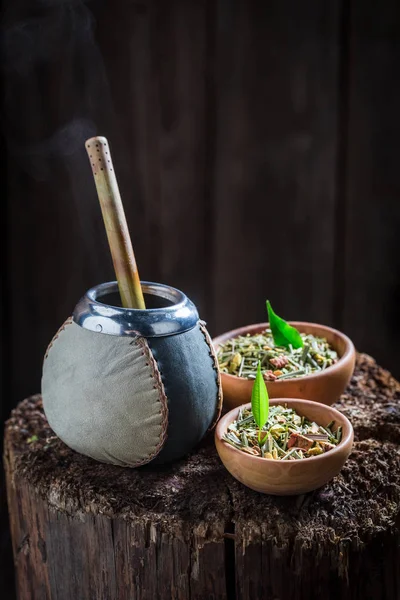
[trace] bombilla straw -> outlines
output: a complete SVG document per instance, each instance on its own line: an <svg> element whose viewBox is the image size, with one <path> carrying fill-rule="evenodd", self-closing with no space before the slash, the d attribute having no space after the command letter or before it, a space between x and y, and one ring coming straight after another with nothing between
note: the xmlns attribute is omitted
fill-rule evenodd
<svg viewBox="0 0 400 600"><path fill-rule="evenodd" d="M112 162L109 146L106 137L96 136L87 140L85 144L92 168L106 231L123 307L129 308L146 309L135 257L127 224L123 206Z"/></svg>

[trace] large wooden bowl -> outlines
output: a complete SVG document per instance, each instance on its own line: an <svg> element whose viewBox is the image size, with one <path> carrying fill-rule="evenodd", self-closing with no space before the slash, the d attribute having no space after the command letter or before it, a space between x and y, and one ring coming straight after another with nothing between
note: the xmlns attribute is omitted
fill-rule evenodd
<svg viewBox="0 0 400 600"><path fill-rule="evenodd" d="M307 333L326 338L340 358L337 363L320 372L302 377L272 382L266 382L270 398L302 398L316 401L328 405L332 404L337 401L347 386L354 371L355 359L355 349L351 340L344 334L332 328L318 324L303 322L289 322L301 332ZM252 388L255 381L221 372L221 378L223 390L224 405L228 410L250 401ZM226 341L241 335L260 333L268 327L269 323L259 323L232 330L213 339L215 350Z"/></svg>
<svg viewBox="0 0 400 600"><path fill-rule="evenodd" d="M321 455L300 460L290 461L274 460L250 455L235 448L221 439L229 426L238 416L239 406L223 416L218 423L215 433L215 442L218 453L225 467L235 478L248 487L259 492L275 495L293 495L306 493L322 486L338 474L351 452L353 441L353 429L351 424L345 416L335 409L321 403L300 399L281 398L270 401L270 405L282 404L294 409L300 416L304 416L320 425L325 426L334 419L333 431L339 426L343 427L341 442L333 449Z"/></svg>

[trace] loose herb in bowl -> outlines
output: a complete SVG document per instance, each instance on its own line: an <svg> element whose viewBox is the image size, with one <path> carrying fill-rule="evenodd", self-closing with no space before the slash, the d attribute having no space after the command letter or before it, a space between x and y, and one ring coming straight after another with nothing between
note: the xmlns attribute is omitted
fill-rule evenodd
<svg viewBox="0 0 400 600"><path fill-rule="evenodd" d="M325 426L318 425L318 424L298 415L293 409L280 405L270 407L268 420L260 434L251 409L241 409L237 419L230 425L223 437L224 441L238 449L253 455L278 460L288 460L303 459L322 454L332 449L341 441L342 431L340 426L333 432L334 421ZM259 434L262 444L258 440Z"/></svg>
<svg viewBox="0 0 400 600"><path fill-rule="evenodd" d="M294 409L280 405L269 407L268 395L264 381L258 367L257 374L252 393L251 409L241 407L237 419L228 426L228 430L223 436L223 440L239 450L252 455L275 460L299 460L322 454L331 450L341 441L342 433L341 425L334 431L334 420L324 427L302 416L298 415Z"/></svg>
<svg viewBox="0 0 400 600"><path fill-rule="evenodd" d="M260 333L253 335L249 334L231 339L220 346L217 352L219 367L222 372L249 379L255 379L258 362L260 362L262 375L266 381L274 381L300 377L321 371L334 364L338 361L338 355L325 338L299 332L275 314L268 300L267 305L270 327Z"/></svg>

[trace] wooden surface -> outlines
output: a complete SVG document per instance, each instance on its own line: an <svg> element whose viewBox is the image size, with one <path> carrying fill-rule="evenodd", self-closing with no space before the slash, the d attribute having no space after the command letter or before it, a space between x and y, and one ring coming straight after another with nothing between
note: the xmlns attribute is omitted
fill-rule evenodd
<svg viewBox="0 0 400 600"><path fill-rule="evenodd" d="M399 211L396 154L398 93L392 75L399 51L394 32L400 21L393 0L385 0L376 19L371 3L279 2L184 0L132 2L117 0L111 13L107 1L72 3L70 7L41 4L34 16L25 4L8 2L3 23L5 49L3 60L7 93L3 101L4 127L8 167L7 184L4 313L7 317L7 348L10 364L5 376L11 392L5 399L6 413L18 399L39 390L42 357L49 340L86 289L114 275L83 141L91 135L105 134L111 144L121 192L142 278L172 284L184 290L197 304L213 335L265 318L265 299L267 295L285 318L317 321L345 329L359 349L368 351L400 376L397 343L400 326L395 318L399 268L396 246Z"/></svg>
<svg viewBox="0 0 400 600"><path fill-rule="evenodd" d="M335 160L337 147L338 3L322 3L316 0L307 3L269 2L218 2L216 69L217 112L214 210L215 254L214 287L215 323L218 333L246 324L265 320L265 299L269 298L289 319L333 324L333 265L335 250Z"/></svg>
<svg viewBox="0 0 400 600"><path fill-rule="evenodd" d="M182 289L195 301L212 334L265 319L264 299L268 296L284 318L316 320L345 330L360 350L368 351L400 377L398 342L400 331L398 315L400 269L397 234L400 215L398 154L400 89L395 76L399 59L400 6L396 0L383 0L379 6L369 0L308 1L204 0L115 0L111 9L107 0L59 3L4 0L1 30L3 76L1 170L6 168L1 251L3 380L0 413L3 419L19 399L39 390L42 360L47 344L85 290L114 276L106 238L83 142L92 135L106 135L111 143L127 217L142 278L168 283ZM5 564L1 549L7 537L1 536L0 563Z"/></svg>
<svg viewBox="0 0 400 600"><path fill-rule="evenodd" d="M343 327L356 341L359 348L367 348L373 356L382 356L385 365L400 376L400 352L397 346L400 332L400 326L395 322L400 302L400 258L398 229L400 221L400 184L397 151L400 135L398 108L400 101L400 87L392 75L400 62L400 44L396 33L400 24L399 3L394 0L384 3L378 12L372 1L355 0L351 4L349 43L348 102L347 128L348 136L346 159L345 215L342 232L344 248Z"/></svg>
<svg viewBox="0 0 400 600"><path fill-rule="evenodd" d="M352 421L356 439L353 451L341 472L332 482L309 494L285 498L258 494L246 488L230 476L218 459L211 435L187 458L168 466L127 469L101 464L70 450L52 434L42 411L40 395L27 399L16 408L6 426L5 458L14 552L20 600L68 600L96 598L118 600L226 599L231 600L321 600L366 600L397 600L400 587L400 384L369 357L361 355L350 387L337 406Z"/></svg>

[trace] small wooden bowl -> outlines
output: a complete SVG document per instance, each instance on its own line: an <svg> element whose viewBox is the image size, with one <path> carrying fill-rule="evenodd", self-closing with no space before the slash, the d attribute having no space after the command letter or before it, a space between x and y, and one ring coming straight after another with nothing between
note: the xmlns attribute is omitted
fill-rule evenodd
<svg viewBox="0 0 400 600"><path fill-rule="evenodd" d="M334 408L312 401L301 399L282 398L270 401L271 406L279 404L285 405L296 410L300 416L304 416L320 425L327 425L330 421L335 420L334 431L338 426L342 426L342 438L339 444L333 449L324 454L300 460L290 461L274 460L250 455L235 448L222 440L222 435L226 432L229 425L237 418L239 411L239 406L232 410L223 416L218 423L215 434L215 442L218 453L225 467L235 478L248 487L259 492L275 495L294 495L306 493L322 486L338 474L343 466L351 451L354 437L352 425L346 417ZM248 403L247 408L252 406Z"/></svg>
<svg viewBox="0 0 400 600"><path fill-rule="evenodd" d="M316 401L328 405L332 404L337 401L346 388L354 371L355 359L355 349L351 340L344 334L332 328L318 324L303 322L289 322L301 332L308 333L321 337L325 337L340 357L337 363L318 373L296 378L272 382L266 382L270 398L302 398ZM254 381L222 372L221 377L223 391L224 407L229 410L251 400L251 393ZM229 331L213 339L214 346L216 350L226 341L241 335L260 333L268 327L269 323L259 323Z"/></svg>

